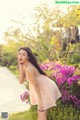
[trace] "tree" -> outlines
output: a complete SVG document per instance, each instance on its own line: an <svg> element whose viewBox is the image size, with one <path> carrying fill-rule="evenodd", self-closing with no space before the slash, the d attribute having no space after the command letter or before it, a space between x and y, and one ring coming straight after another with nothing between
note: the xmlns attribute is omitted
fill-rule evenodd
<svg viewBox="0 0 80 120"><path fill-rule="evenodd" d="M69 32L69 26L73 24L71 23L77 24L78 20L77 19L75 23L74 14L72 16L73 11L75 11L75 6L67 7L66 9L68 13L66 16L64 12L60 7L62 6L55 7L50 9L47 3L45 4L41 4L36 7L35 8L34 13L32 17L33 21L33 25L29 27L27 33L23 34L22 30L19 28L18 28L14 30L11 28L7 31L5 35L5 39L10 40L17 40L17 44L18 46L18 41L21 41L26 46L28 46L32 48L33 52L39 55L39 60L42 61L43 61L47 59L52 60L59 59L60 55L58 55L65 51L66 51L66 46L68 46L68 39L63 38L63 32L62 27L64 28L66 33L68 34ZM55 30L54 28L57 28L58 25L59 27L58 31L57 29ZM70 23L71 18L72 20ZM19 23L21 23L23 25L20 21ZM61 53L60 52L58 51L61 51ZM70 21L69 19L70 17ZM17 21L16 23L18 23Z"/></svg>

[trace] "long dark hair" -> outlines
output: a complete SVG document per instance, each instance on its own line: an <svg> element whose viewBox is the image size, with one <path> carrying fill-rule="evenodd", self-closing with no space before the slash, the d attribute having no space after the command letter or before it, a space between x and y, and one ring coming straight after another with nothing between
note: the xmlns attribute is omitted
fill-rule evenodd
<svg viewBox="0 0 80 120"><path fill-rule="evenodd" d="M45 71L44 73L43 71L40 67L37 62L37 60L34 54L30 48L28 47L22 47L18 50L20 51L21 50L25 50L27 52L29 59L29 60L37 69L41 74L46 75Z"/></svg>

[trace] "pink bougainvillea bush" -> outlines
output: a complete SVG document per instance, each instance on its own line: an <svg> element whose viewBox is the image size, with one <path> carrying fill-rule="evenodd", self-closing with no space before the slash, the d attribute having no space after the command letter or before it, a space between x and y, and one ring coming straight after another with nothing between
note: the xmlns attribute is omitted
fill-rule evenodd
<svg viewBox="0 0 80 120"><path fill-rule="evenodd" d="M58 63L54 62L49 62L45 63L40 66L43 71L45 71L45 74L46 72L48 76L57 83L58 87L59 87L62 94L61 102L69 105L71 104L80 109L80 69L77 69L73 66L62 65ZM29 95L29 91L27 89L27 91L21 94L20 97L23 102L29 103L30 99Z"/></svg>
<svg viewBox="0 0 80 120"><path fill-rule="evenodd" d="M45 71L50 77L50 79L51 77L53 81L54 79L60 89L61 93L62 93L62 97L61 99L62 103L70 104L74 105L78 108L80 108L80 70L77 69L73 66L62 65L58 63L54 62L47 62L49 63L45 63L41 65L41 69Z"/></svg>

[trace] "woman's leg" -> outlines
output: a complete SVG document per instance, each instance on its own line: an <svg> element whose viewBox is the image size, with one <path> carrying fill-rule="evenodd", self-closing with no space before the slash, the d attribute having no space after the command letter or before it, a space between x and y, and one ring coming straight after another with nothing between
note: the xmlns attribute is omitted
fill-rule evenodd
<svg viewBox="0 0 80 120"><path fill-rule="evenodd" d="M38 119L36 120L47 120L47 110L45 111L39 111L38 109L37 113L38 115Z"/></svg>

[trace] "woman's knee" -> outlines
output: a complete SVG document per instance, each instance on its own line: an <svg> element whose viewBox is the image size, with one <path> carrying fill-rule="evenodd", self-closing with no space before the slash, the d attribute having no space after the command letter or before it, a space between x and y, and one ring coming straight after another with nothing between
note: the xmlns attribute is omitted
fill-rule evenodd
<svg viewBox="0 0 80 120"><path fill-rule="evenodd" d="M37 111L37 114L40 116L44 115L44 117L47 113L47 111Z"/></svg>

